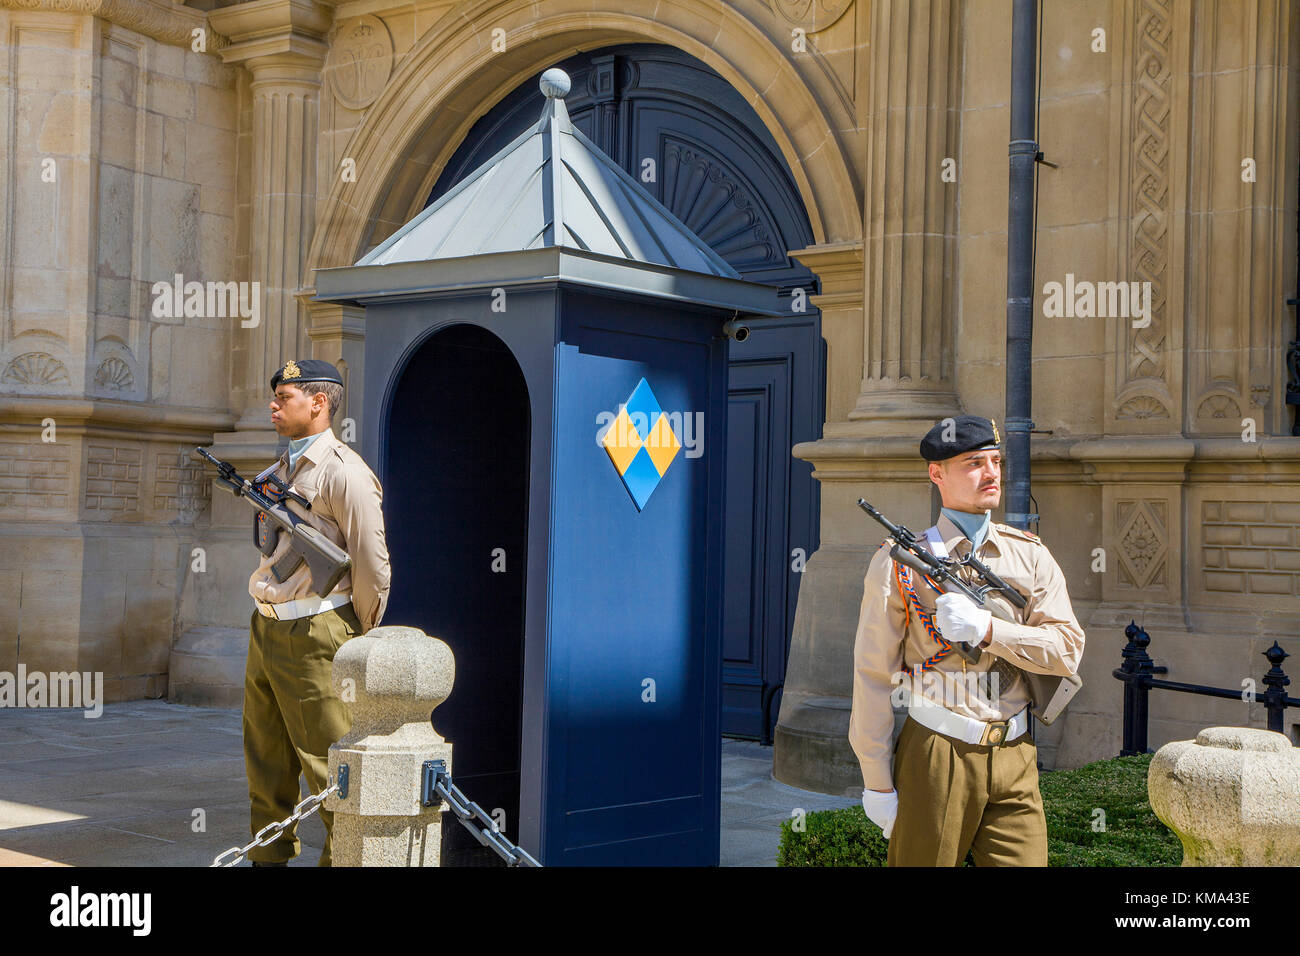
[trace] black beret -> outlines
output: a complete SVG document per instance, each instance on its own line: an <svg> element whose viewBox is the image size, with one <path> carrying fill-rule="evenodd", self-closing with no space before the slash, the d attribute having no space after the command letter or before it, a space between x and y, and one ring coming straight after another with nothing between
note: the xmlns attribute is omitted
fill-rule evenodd
<svg viewBox="0 0 1300 956"><path fill-rule="evenodd" d="M343 385L340 373L334 365L324 360L308 359L297 361L291 359L273 375L270 381L271 391L275 390L279 384L298 384L310 382L328 382Z"/></svg>
<svg viewBox="0 0 1300 956"><path fill-rule="evenodd" d="M929 430L920 443L920 455L928 461L941 461L971 451L989 449L1000 449L1000 437L996 425L989 419L971 415L963 415L948 419L944 419Z"/></svg>

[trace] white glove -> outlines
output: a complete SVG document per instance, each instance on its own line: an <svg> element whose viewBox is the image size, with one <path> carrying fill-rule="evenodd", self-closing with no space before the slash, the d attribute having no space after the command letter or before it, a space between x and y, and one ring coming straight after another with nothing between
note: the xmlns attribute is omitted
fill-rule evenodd
<svg viewBox="0 0 1300 956"><path fill-rule="evenodd" d="M959 593L945 593L936 599L935 623L947 641L977 645L982 642L989 629L992 617L991 612L978 606L966 595Z"/></svg>
<svg viewBox="0 0 1300 956"><path fill-rule="evenodd" d="M862 799L863 806L867 817L881 828L884 837L888 839L891 834L897 813L898 803L897 789L887 793L881 793L868 789L864 789Z"/></svg>

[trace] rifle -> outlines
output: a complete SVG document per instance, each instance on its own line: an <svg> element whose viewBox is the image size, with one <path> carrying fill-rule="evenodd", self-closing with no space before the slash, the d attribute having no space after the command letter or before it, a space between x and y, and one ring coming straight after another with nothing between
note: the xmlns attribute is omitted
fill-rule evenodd
<svg viewBox="0 0 1300 956"><path fill-rule="evenodd" d="M311 590L322 597L327 596L351 568L351 560L348 554L332 542L318 529L297 516L280 502L286 499L293 500L305 509L310 509L310 503L273 475L267 475L258 485L241 477L232 465L216 458L203 448L196 448L199 454L217 467L219 474L217 480L235 496L245 499L256 512L254 527L254 543L262 554L269 557L278 546L280 531L287 532L291 537L290 549L271 569L277 581L284 582L305 560L311 575ZM280 501L273 500L269 495L268 484L280 495Z"/></svg>
<svg viewBox="0 0 1300 956"><path fill-rule="evenodd" d="M942 559L919 546L917 536L904 526L894 524L864 499L858 498L858 505L870 516L884 526L895 543L890 550L890 558L940 582L946 591L962 593L981 607L985 607L989 593L1001 593L1015 608L1023 610L1027 605L1027 598L976 558L973 550L963 560ZM1032 700L1031 712L1046 725L1052 723L1081 686L1081 679L1076 675L1063 676L1038 674L1018 668L1028 684ZM983 652L978 646L962 642L952 642L952 646L970 663L978 662ZM958 577L954 569L962 565L969 566L983 584L975 587ZM1010 623L1017 623L1015 616L995 603L986 607L995 617Z"/></svg>

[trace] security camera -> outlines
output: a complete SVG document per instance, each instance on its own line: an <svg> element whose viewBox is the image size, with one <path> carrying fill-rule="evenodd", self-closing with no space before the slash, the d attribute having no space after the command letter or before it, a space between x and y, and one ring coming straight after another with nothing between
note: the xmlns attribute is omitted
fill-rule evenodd
<svg viewBox="0 0 1300 956"><path fill-rule="evenodd" d="M735 340L737 342L743 342L749 337L749 330L747 326L741 324L733 319L725 323L722 330L724 335Z"/></svg>

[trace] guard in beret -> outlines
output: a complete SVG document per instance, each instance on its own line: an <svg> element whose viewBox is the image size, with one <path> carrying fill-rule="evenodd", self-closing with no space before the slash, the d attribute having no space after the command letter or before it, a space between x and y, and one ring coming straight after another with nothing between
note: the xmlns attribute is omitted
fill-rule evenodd
<svg viewBox="0 0 1300 956"><path fill-rule="evenodd" d="M962 559L971 552L1029 599L1024 610L990 593L1018 623L1005 622L960 593L945 593L927 577L891 560L888 546L876 550L866 574L854 649L854 685L849 737L864 776L863 808L889 840L888 863L892 866L959 866L970 852L976 865L1047 865L1046 825L1038 782L1037 753L1029 728L1027 673L1050 675L1077 674L1086 639L1074 615L1061 569L1036 535L990 520L1001 496L1001 442L996 423L982 417L965 415L940 421L921 439L920 452L944 505L936 525L925 532L925 545L938 557ZM975 665L953 650L955 641L977 646L983 651ZM907 709L896 739L893 705ZM976 575L967 566L958 572L973 583Z"/></svg>
<svg viewBox="0 0 1300 956"><path fill-rule="evenodd" d="M328 382L342 387L343 383L341 375L333 364L323 360L311 359L304 359L300 361L290 360L274 373L270 381L270 386L273 394L281 382L300 386L307 383Z"/></svg>
<svg viewBox="0 0 1300 956"><path fill-rule="evenodd" d="M971 415L963 415L937 423L921 440L920 449L921 456L928 462L944 461L966 452L984 450L1000 450L1000 437L995 424L989 419Z"/></svg>
<svg viewBox="0 0 1300 956"><path fill-rule="evenodd" d="M305 562L281 581L274 568L290 547L290 536L281 532L273 551L269 542L248 584L253 603L244 697L243 738L251 808L250 833L289 816L300 798L299 775L304 776L313 795L328 785L328 748L351 727L348 706L334 693L331 682L332 659L343 642L378 625L387 603L390 581L380 483L360 455L334 435L330 425L343 399L343 381L335 365L314 358L287 361L272 376L271 422L278 434L290 440L283 456L255 479L265 483L272 474L290 488L283 505L349 553L352 570L326 596L312 592L310 572ZM254 866L284 865L301 850L295 823L269 845L249 851ZM331 865L332 812L319 810L327 835L319 865Z"/></svg>

